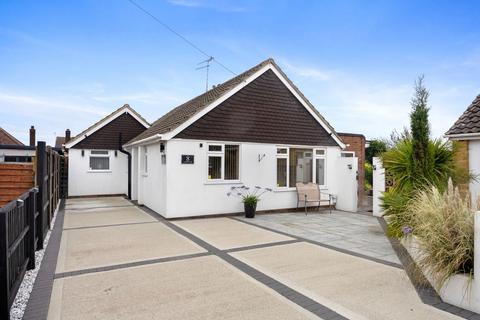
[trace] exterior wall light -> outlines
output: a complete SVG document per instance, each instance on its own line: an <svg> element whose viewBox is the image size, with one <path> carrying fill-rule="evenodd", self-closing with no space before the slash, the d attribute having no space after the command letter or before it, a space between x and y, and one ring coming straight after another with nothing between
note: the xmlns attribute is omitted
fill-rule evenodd
<svg viewBox="0 0 480 320"><path fill-rule="evenodd" d="M81 156L84 157L84 153L85 153L83 149L81 151Z"/></svg>
<svg viewBox="0 0 480 320"><path fill-rule="evenodd" d="M352 169L352 164L348 164L348 169L352 170L350 169Z"/></svg>

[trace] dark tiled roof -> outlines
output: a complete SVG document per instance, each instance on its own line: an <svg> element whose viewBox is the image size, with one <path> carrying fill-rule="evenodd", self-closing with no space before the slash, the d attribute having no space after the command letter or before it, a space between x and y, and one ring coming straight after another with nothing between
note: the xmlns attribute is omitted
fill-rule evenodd
<svg viewBox="0 0 480 320"><path fill-rule="evenodd" d="M57 136L55 142L55 148L62 148L65 143L65 137L61 137Z"/></svg>
<svg viewBox="0 0 480 320"><path fill-rule="evenodd" d="M122 109L127 109L138 117L142 120L147 124L149 125L149 122L145 120L142 116L131 107L127 104L124 104L124 105L103 118L90 126L75 136L70 139L69 143L82 136L86 134L90 129L95 127L96 126L100 123L104 121L104 120L117 112Z"/></svg>
<svg viewBox="0 0 480 320"><path fill-rule="evenodd" d="M321 118L331 131L336 132L323 117L294 84L288 78L273 60L270 58L237 76L188 101L172 110L153 123L151 127L141 134L128 142L131 143L145 139L158 134L165 134L177 128L193 116L204 109L210 104L217 100L233 89L242 82L246 80L253 74L269 64L274 65L279 72L284 76L292 87L306 102L316 115Z"/></svg>
<svg viewBox="0 0 480 320"><path fill-rule="evenodd" d="M202 140L248 142L301 145L332 146L338 145L335 141L284 84L274 72L269 69L261 75L176 135L176 138Z"/></svg>
<svg viewBox="0 0 480 320"><path fill-rule="evenodd" d="M25 145L9 133L7 131L0 127L0 145Z"/></svg>
<svg viewBox="0 0 480 320"><path fill-rule="evenodd" d="M473 133L480 133L480 95L478 95L472 103L460 117L451 128L447 131L446 135L466 134Z"/></svg>

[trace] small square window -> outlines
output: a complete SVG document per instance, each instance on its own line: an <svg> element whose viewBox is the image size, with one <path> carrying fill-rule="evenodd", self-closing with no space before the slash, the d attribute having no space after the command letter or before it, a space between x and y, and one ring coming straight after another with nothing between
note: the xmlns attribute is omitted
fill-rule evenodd
<svg viewBox="0 0 480 320"><path fill-rule="evenodd" d="M277 148L277 154L283 154L287 155L288 149L286 148Z"/></svg>
<svg viewBox="0 0 480 320"><path fill-rule="evenodd" d="M221 152L222 150L222 145L209 145L209 151L212 152Z"/></svg>
<svg viewBox="0 0 480 320"><path fill-rule="evenodd" d="M108 151L106 150L91 150L90 154L91 153L93 155L108 155Z"/></svg>
<svg viewBox="0 0 480 320"><path fill-rule="evenodd" d="M314 152L316 152L316 155L325 155L325 149L318 149Z"/></svg>

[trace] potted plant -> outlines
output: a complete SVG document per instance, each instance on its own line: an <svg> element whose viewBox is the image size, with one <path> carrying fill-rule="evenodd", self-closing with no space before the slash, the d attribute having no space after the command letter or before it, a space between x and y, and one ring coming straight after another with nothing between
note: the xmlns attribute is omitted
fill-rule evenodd
<svg viewBox="0 0 480 320"><path fill-rule="evenodd" d="M255 216L257 203L260 201L260 197L264 194L273 190L269 188L264 188L257 186L251 188L243 185L238 187L234 186L231 187L231 191L227 193L227 196L234 196L239 197L244 204L244 210L246 218L254 218Z"/></svg>

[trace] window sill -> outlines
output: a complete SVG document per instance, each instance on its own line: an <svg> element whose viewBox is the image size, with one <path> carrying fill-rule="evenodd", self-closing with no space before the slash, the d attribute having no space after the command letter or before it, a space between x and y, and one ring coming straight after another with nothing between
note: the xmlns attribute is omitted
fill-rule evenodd
<svg viewBox="0 0 480 320"><path fill-rule="evenodd" d="M110 173L113 171L109 170L87 170L87 173Z"/></svg>
<svg viewBox="0 0 480 320"><path fill-rule="evenodd" d="M229 185L238 184L242 185L243 183L241 181L237 180L222 180L214 181L216 180L212 180L204 183L204 185Z"/></svg>
<svg viewBox="0 0 480 320"><path fill-rule="evenodd" d="M278 187L273 189L273 192L287 192L296 191L296 187ZM321 192L324 192L328 190L328 187L326 186L320 186L319 188Z"/></svg>

